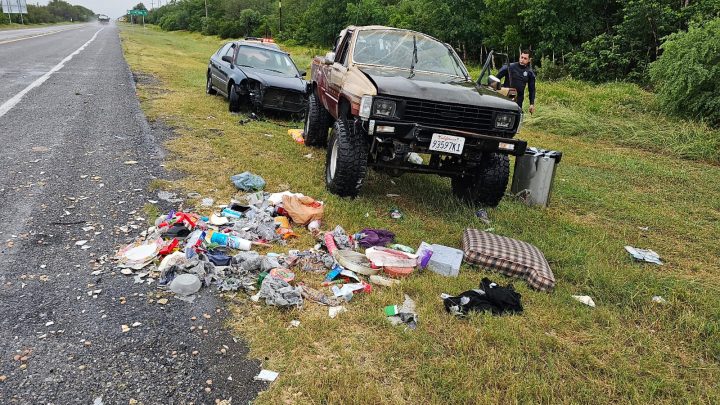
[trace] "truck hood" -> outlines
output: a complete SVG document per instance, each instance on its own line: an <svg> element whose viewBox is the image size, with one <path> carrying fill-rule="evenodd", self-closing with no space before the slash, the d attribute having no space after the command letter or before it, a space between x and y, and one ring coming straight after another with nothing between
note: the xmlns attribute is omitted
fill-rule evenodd
<svg viewBox="0 0 720 405"><path fill-rule="evenodd" d="M478 85L474 82L459 77L419 72L415 72L414 76L409 79L410 72L406 70L364 66L356 66L376 85L378 94L406 98L418 99L501 109L520 112L520 107L514 102L490 90Z"/></svg>

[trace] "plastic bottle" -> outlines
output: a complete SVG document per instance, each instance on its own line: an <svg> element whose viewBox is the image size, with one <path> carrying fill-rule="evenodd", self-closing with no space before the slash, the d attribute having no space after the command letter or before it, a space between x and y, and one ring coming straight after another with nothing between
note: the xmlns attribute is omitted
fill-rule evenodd
<svg viewBox="0 0 720 405"><path fill-rule="evenodd" d="M225 208L221 211L221 215L226 217L235 218L237 219L242 217L242 213L238 211L233 210L229 208Z"/></svg>
<svg viewBox="0 0 720 405"><path fill-rule="evenodd" d="M239 250L250 250L252 245L251 241L233 235L212 231L211 230L209 237L210 243L216 243L219 245Z"/></svg>

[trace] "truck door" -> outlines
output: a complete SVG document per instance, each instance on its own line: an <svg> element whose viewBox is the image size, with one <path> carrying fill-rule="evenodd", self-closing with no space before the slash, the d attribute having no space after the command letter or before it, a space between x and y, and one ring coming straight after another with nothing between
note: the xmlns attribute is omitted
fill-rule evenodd
<svg viewBox="0 0 720 405"><path fill-rule="evenodd" d="M349 57L350 42L353 36L353 31L347 31L346 35L342 38L336 50L335 59L333 63L328 70L327 84L328 102L327 109L335 112L334 116L339 116L338 104L343 83L347 74Z"/></svg>

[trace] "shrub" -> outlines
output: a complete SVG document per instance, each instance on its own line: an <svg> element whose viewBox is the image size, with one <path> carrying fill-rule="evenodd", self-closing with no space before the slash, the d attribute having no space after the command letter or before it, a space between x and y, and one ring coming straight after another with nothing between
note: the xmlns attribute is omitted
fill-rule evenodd
<svg viewBox="0 0 720 405"><path fill-rule="evenodd" d="M650 66L650 74L661 104L666 111L682 116L705 120L712 126L720 126L720 86L717 81L720 76L720 18L716 18L702 26L693 26L686 32L682 32L670 35L662 46L663 52L660 58Z"/></svg>
<svg viewBox="0 0 720 405"><path fill-rule="evenodd" d="M545 57L541 58L540 66L537 71L538 80L547 81L555 81L560 80L566 78L569 74L565 66L555 63L552 59Z"/></svg>

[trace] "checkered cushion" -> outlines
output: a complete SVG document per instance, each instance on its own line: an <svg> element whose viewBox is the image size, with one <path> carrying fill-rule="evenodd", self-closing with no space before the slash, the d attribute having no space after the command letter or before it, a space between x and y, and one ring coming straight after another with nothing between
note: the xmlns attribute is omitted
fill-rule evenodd
<svg viewBox="0 0 720 405"><path fill-rule="evenodd" d="M525 242L487 232L480 231L476 229L466 229L463 234L462 245L466 262L479 265L499 272L508 276L518 277L527 279L528 283L532 288L542 291L551 291L555 284L555 278L542 252L534 246Z"/></svg>

